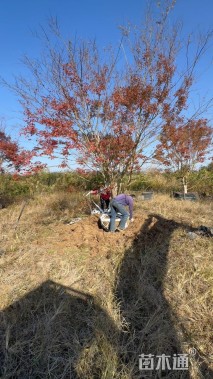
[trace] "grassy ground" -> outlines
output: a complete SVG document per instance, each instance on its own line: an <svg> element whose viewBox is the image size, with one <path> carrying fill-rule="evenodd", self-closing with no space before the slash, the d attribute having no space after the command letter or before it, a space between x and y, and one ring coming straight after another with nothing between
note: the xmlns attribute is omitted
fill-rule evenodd
<svg viewBox="0 0 213 379"><path fill-rule="evenodd" d="M212 204L206 203L174 200L166 196L156 195L152 201L135 200L135 220L124 233L107 233L97 227L97 216L88 216L88 206L81 194L68 196L63 193L37 197L26 205L18 223L22 204L17 204L1 210L0 283L1 305L0 349L1 379L77 378L90 379L188 378L195 379L213 377L212 325L212 290L213 286L212 239L204 236L190 239L188 233L201 225L212 226ZM177 370L173 367L162 370L162 365L156 370L158 358L166 353L171 367L177 354L185 354L189 360L189 370ZM139 371L139 354L153 354L154 370ZM81 217L81 221L71 225L67 222L76 217Z"/></svg>

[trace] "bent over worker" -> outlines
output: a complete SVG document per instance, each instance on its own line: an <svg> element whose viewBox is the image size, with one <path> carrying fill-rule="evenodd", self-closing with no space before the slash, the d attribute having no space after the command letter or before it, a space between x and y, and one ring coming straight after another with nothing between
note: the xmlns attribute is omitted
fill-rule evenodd
<svg viewBox="0 0 213 379"><path fill-rule="evenodd" d="M100 204L102 211L104 211L106 205L106 210L109 210L109 205L110 201L111 193L110 189L107 187L103 187L105 188L96 189L89 192L94 195L100 194Z"/></svg>
<svg viewBox="0 0 213 379"><path fill-rule="evenodd" d="M119 226L116 230L124 230L126 225L127 219L130 218L130 221L133 221L133 200L132 196L124 194L120 194L113 198L110 204L111 208L111 216L109 229L110 233L115 231L115 221L117 212L121 213L121 220ZM125 208L127 205L129 209L129 213Z"/></svg>

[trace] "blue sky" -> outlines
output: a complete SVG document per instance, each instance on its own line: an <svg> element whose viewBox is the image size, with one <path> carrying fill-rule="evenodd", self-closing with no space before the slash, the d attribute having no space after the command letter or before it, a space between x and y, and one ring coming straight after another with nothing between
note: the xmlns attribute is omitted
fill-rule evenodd
<svg viewBox="0 0 213 379"><path fill-rule="evenodd" d="M8 81L12 80L13 76L19 73L24 73L24 67L21 61L23 54L33 57L39 56L41 49L39 40L35 38L34 33L40 29L41 25L45 26L49 18L57 16L59 24L65 36L77 36L83 39L92 38L96 38L97 42L100 46L105 46L111 43L118 43L120 34L117 27L122 24L127 24L129 21L135 24L139 24L143 17L145 10L146 0L47 0L0 0L0 44L1 48L0 71L0 75ZM182 20L184 33L195 32L199 30L204 31L213 27L213 0L178 0L171 21L176 20ZM8 132L15 135L14 125L21 125L22 121L19 104L15 95L10 92L7 88L0 88L0 120L3 116ZM213 48L202 63L197 89L202 97L206 94L213 97L213 61L211 55Z"/></svg>

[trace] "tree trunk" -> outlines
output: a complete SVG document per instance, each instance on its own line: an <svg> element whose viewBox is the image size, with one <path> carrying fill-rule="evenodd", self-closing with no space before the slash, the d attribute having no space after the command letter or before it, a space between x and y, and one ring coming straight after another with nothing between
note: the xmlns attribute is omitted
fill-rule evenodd
<svg viewBox="0 0 213 379"><path fill-rule="evenodd" d="M183 192L184 198L185 200L185 196L187 193L187 182L186 177L183 177L182 179L183 187Z"/></svg>

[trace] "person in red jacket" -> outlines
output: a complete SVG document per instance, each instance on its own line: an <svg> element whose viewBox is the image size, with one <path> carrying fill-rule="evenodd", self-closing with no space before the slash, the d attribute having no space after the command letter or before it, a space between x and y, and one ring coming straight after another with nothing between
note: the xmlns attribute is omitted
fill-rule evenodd
<svg viewBox="0 0 213 379"><path fill-rule="evenodd" d="M92 190L90 193L95 195L100 194L100 205L102 210L104 211L106 206L106 210L109 210L110 199L111 197L111 192L109 188L107 187L103 188L98 189L100 190Z"/></svg>

